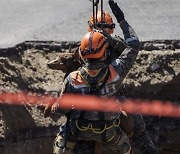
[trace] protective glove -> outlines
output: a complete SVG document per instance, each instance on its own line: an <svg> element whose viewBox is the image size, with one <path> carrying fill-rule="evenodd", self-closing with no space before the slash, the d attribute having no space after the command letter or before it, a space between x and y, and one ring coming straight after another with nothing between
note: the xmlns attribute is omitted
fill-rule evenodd
<svg viewBox="0 0 180 154"><path fill-rule="evenodd" d="M119 23L124 20L125 20L124 15L124 14L117 4L117 2L116 4L113 0L109 0L109 5L112 11L118 22Z"/></svg>
<svg viewBox="0 0 180 154"><path fill-rule="evenodd" d="M52 115L53 114L57 111L58 103L54 102L56 103L51 104L53 103L50 103L46 105L43 113L44 113L44 116L45 118Z"/></svg>
<svg viewBox="0 0 180 154"><path fill-rule="evenodd" d="M43 113L44 113L44 117L46 118L46 117L50 116L51 112L51 109L52 105L51 107L48 103L48 105L46 105Z"/></svg>

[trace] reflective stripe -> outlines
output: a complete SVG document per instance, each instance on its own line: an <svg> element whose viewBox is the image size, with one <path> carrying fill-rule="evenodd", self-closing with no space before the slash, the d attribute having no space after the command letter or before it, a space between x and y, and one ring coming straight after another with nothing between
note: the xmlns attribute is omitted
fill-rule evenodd
<svg viewBox="0 0 180 154"><path fill-rule="evenodd" d="M121 82L116 81L118 82L113 82L108 84L107 83L103 89L102 87L101 93L102 95L106 95L111 96L118 91L119 91L121 84Z"/></svg>
<svg viewBox="0 0 180 154"><path fill-rule="evenodd" d="M74 88L78 89L83 88L87 88L90 87L84 84L82 85L78 85L72 84Z"/></svg>
<svg viewBox="0 0 180 154"><path fill-rule="evenodd" d="M101 134L105 132L105 131L110 129L114 127L117 127L115 128L119 127L121 122L120 117L116 118L115 120L113 120L111 125L109 127L108 124L104 124L103 129L93 127L93 124L89 122L87 126L80 126L78 122L78 118L75 122L75 124L79 131L86 131L90 130L94 133L97 134Z"/></svg>
<svg viewBox="0 0 180 154"><path fill-rule="evenodd" d="M109 93L109 87L107 86L105 86L105 92L108 93Z"/></svg>

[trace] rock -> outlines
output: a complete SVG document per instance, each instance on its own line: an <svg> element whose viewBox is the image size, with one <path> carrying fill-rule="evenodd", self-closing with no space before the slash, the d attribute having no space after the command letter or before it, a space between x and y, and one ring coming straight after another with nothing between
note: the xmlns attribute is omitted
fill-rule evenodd
<svg viewBox="0 0 180 154"><path fill-rule="evenodd" d="M160 68L160 65L158 63L154 63L150 66L150 70L153 72Z"/></svg>
<svg viewBox="0 0 180 154"><path fill-rule="evenodd" d="M155 50L157 50L159 48L155 46L151 43L145 43L144 46L144 50L150 51Z"/></svg>

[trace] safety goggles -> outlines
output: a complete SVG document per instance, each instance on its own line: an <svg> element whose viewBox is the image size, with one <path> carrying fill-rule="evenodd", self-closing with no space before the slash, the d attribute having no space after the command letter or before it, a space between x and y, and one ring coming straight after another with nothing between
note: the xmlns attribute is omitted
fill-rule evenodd
<svg viewBox="0 0 180 154"><path fill-rule="evenodd" d="M96 23L96 26L99 28L103 28L114 29L115 28L115 24L114 23L112 24L108 24L104 22L102 23L103 22L100 22ZM89 21L88 20L88 24L92 29L93 26L91 22Z"/></svg>
<svg viewBox="0 0 180 154"><path fill-rule="evenodd" d="M102 27L103 28L114 29L115 28L115 24L114 23L112 24L108 24L104 22L103 23L99 22L95 25L100 28Z"/></svg>

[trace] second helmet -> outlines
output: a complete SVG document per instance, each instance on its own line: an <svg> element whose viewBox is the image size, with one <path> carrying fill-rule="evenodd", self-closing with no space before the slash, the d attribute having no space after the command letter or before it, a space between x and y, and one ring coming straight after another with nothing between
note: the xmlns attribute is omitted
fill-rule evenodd
<svg viewBox="0 0 180 154"><path fill-rule="evenodd" d="M114 25L113 20L109 13L107 11L103 11L103 17L101 18L102 15L100 9L97 14L97 20L95 15L95 19L93 19L93 16L91 16L88 22L88 30L89 32L92 31L92 30L94 26L98 29L101 29L102 27L103 31L104 31L108 33L108 34L112 34L114 30L115 26L115 23Z"/></svg>

